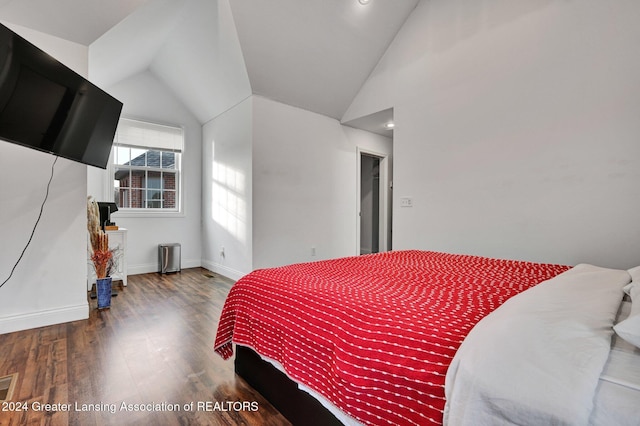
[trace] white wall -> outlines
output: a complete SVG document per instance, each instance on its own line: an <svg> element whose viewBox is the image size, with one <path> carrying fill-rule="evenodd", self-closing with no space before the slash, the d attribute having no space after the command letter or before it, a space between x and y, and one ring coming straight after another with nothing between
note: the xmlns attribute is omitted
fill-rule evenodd
<svg viewBox="0 0 640 426"><path fill-rule="evenodd" d="M49 196L44 208L42 217L30 245L12 277L0 290L0 334L14 331L87 318L89 310L86 289L87 262L86 247L86 186L87 166L60 158L55 165ZM0 283L6 280L27 242L35 224L43 201L55 156L6 142L0 140L0 222L2 226L2 243L0 247ZM21 27L5 23L9 27L80 74L86 76L87 64L87 51L86 47Z"/></svg>
<svg viewBox="0 0 640 426"><path fill-rule="evenodd" d="M173 88L175 92L203 124L222 114L238 102L250 95L251 88L230 5L228 0L190 0L185 2L184 9L175 27L150 65L150 70L169 86Z"/></svg>
<svg viewBox="0 0 640 426"><path fill-rule="evenodd" d="M346 127L334 119L254 95L253 114L253 269L291 263L324 259L358 254L359 246L356 236L357 217L356 213L357 197L357 147L391 151L390 139L375 134Z"/></svg>
<svg viewBox="0 0 640 426"><path fill-rule="evenodd" d="M223 141L228 136L236 141L236 130L242 142L242 133L251 119L240 119L239 128L228 127L236 125L236 105L250 96L251 89L228 0L214 2L199 0L177 3L153 3L140 8L91 45L91 73L106 81L120 81L109 86L125 104L122 114L164 123L187 125L187 147L184 158L185 217L140 219L117 213L113 216L119 225L129 228L129 274L157 271L157 243L178 242L182 244L182 268L204 265L216 271L221 267L227 275L233 275L237 268L244 270L251 260L246 248L225 240L226 234L218 235L218 229L211 218L211 211L216 202L211 199L211 187L212 159L205 156L211 154L212 137L205 136L203 145L203 130ZM148 66L149 70L122 81L131 68ZM104 179L89 175L90 188L101 186ZM225 261L220 264L219 249L223 245L230 252ZM149 58L148 64L138 55L140 46L144 46ZM225 160L228 153L221 149L218 153ZM241 142L239 152L245 149ZM161 45L154 44L159 40L163 40Z"/></svg>
<svg viewBox="0 0 640 426"><path fill-rule="evenodd" d="M356 227L357 147L391 156L391 139L341 125L337 120L257 96L251 96L204 126L203 205L203 267L235 279L255 269L357 254ZM317 254L312 256L312 246Z"/></svg>
<svg viewBox="0 0 640 426"><path fill-rule="evenodd" d="M144 215L127 214L120 211L112 215L112 219L117 225L128 229L128 237L127 258L129 275L134 274L158 271L158 244L167 243L181 243L182 268L201 266L201 238L200 233L202 185L201 177L202 127L195 118L170 91L149 72L142 72L107 89L110 93L124 103L122 116L164 124L184 126L185 148L182 158L182 183L184 214L180 216L163 214L153 215L148 213ZM102 172L102 179L93 179L94 183L90 189L95 198L104 201L111 195L106 192L106 173Z"/></svg>
<svg viewBox="0 0 640 426"><path fill-rule="evenodd" d="M640 157L640 84L640 56L636 54L640 31L636 18L640 15L640 2L587 0L576 2L546 1L452 0L421 1L345 115L346 120L393 106L396 125L394 133L394 248L416 248L570 264L585 262L622 268L640 264L640 234L638 185L640 173L635 160ZM413 208L399 208L399 197L413 196Z"/></svg>
<svg viewBox="0 0 640 426"><path fill-rule="evenodd" d="M236 280L252 270L252 97L248 98L203 126L203 217L202 224L203 248L202 257L204 266L213 271Z"/></svg>

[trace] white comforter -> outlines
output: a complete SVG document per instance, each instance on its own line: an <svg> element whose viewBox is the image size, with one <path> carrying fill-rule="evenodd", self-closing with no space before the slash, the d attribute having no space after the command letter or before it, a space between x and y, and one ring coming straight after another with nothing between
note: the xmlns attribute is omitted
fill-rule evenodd
<svg viewBox="0 0 640 426"><path fill-rule="evenodd" d="M608 269L581 264L512 298L491 314L478 323L467 337L456 354L447 374L445 392L447 401L444 416L444 425L502 425L507 424L530 425L587 425L593 408L593 397L610 350L613 323L623 295L623 287L632 279L626 271Z"/></svg>

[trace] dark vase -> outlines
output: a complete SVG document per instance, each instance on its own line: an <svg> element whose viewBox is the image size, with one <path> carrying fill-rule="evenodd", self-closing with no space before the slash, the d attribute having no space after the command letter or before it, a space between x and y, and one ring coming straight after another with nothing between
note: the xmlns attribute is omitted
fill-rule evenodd
<svg viewBox="0 0 640 426"><path fill-rule="evenodd" d="M107 277L105 278L97 279L96 283L97 303L98 309L104 309L109 308L111 303L112 285L112 277Z"/></svg>

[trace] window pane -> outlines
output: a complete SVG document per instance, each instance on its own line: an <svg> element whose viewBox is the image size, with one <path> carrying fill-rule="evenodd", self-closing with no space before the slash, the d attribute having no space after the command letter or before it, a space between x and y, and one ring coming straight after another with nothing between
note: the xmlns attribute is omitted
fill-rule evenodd
<svg viewBox="0 0 640 426"><path fill-rule="evenodd" d="M119 165L123 165L128 163L130 161L131 157L131 152L130 148L126 147L122 147L116 146L114 152L114 160L115 164Z"/></svg>
<svg viewBox="0 0 640 426"><path fill-rule="evenodd" d="M148 173L147 188L152 189L162 189L162 181L161 177L162 173L161 172L157 172L149 171Z"/></svg>
<svg viewBox="0 0 640 426"><path fill-rule="evenodd" d="M130 187L130 182L131 182L129 169L116 168L114 175L114 187L119 188Z"/></svg>
<svg viewBox="0 0 640 426"><path fill-rule="evenodd" d="M116 194L116 199L115 201L119 209L120 208L129 208L130 206L130 198L129 200L130 193L129 189L125 188L120 188Z"/></svg>
<svg viewBox="0 0 640 426"><path fill-rule="evenodd" d="M177 207L176 200L176 191L163 191L163 207L169 209L174 209Z"/></svg>
<svg viewBox="0 0 640 426"><path fill-rule="evenodd" d="M147 193L147 200L151 201L152 200L161 200L162 198L162 191L156 190L148 190Z"/></svg>
<svg viewBox="0 0 640 426"><path fill-rule="evenodd" d="M165 169L175 169L175 160L176 154L172 152L162 152L162 158L161 167Z"/></svg>
<svg viewBox="0 0 640 426"><path fill-rule="evenodd" d="M136 131L118 135L124 146L114 144L113 151L113 197L119 208L140 209L166 209L177 211L180 204L178 188L181 156L180 150L183 145L183 140L177 145L163 145L159 142L165 137L164 132L173 137L183 138L182 129L172 126L143 125L135 127ZM166 146L169 151L162 151Z"/></svg>
<svg viewBox="0 0 640 426"><path fill-rule="evenodd" d="M143 149L133 148L131 148L131 158L130 162L124 164L143 167L146 166L146 155L147 151Z"/></svg>
<svg viewBox="0 0 640 426"><path fill-rule="evenodd" d="M130 190L130 208L144 208L144 201L145 193L146 191L139 189L134 189Z"/></svg>
<svg viewBox="0 0 640 426"><path fill-rule="evenodd" d="M128 186L132 188L145 188L145 173L144 171L136 170L131 170L130 177L130 182Z"/></svg>
<svg viewBox="0 0 640 426"><path fill-rule="evenodd" d="M147 166L149 167L153 167L160 168L160 151L156 151L150 150L151 151L147 151Z"/></svg>
<svg viewBox="0 0 640 426"><path fill-rule="evenodd" d="M176 174L174 173L170 173L164 172L163 175L163 189L167 189L174 190L176 189Z"/></svg>
<svg viewBox="0 0 640 426"><path fill-rule="evenodd" d="M149 208L161 208L162 206L162 192L160 191L152 190L148 190L147 193L146 207Z"/></svg>
<svg viewBox="0 0 640 426"><path fill-rule="evenodd" d="M113 203L114 201L118 207L121 207L121 204L119 202L120 187L119 182L118 180L114 180Z"/></svg>

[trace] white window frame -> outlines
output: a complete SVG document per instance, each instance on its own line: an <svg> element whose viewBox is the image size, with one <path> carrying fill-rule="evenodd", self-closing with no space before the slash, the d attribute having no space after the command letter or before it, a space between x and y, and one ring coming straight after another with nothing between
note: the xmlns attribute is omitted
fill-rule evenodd
<svg viewBox="0 0 640 426"><path fill-rule="evenodd" d="M150 149L168 152L174 152L176 155L176 166L175 170L176 180L176 203L177 207L173 209L159 208L127 208L121 207L116 214L119 217L184 217L184 180L182 163L184 155L185 137L184 127L176 125L155 123L148 120L136 119L121 117L118 130L123 122L135 125L140 124L142 127L147 126L158 129L167 128L173 130L180 130L182 138L180 143L172 146L165 143L153 146L153 143L142 144L138 145L129 140L125 143L118 142L120 134L117 131L114 141L107 170L108 177L107 189L107 193L110 197L114 197L116 188L115 181L115 170L123 166L115 164L115 151L118 146L126 146L139 149ZM135 166L130 169L156 172L167 171L167 169L148 167Z"/></svg>

